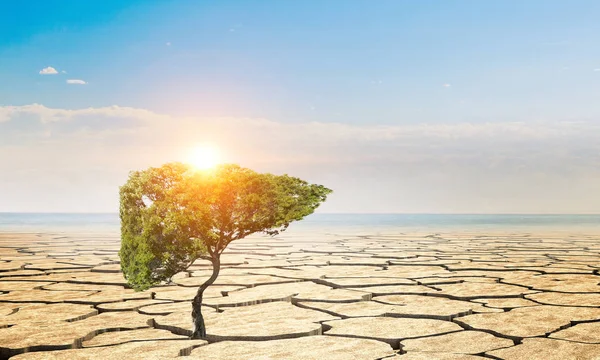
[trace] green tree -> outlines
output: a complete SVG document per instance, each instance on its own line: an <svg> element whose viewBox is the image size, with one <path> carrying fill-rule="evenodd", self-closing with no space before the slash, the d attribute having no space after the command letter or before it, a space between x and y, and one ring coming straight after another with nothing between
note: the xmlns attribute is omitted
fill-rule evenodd
<svg viewBox="0 0 600 360"><path fill-rule="evenodd" d="M313 212L324 201L331 190L323 186L310 184L300 179L286 175L263 174L235 165L222 165L214 169L201 171L180 163L169 163L161 167L132 172L127 182L120 189L121 247L120 254L122 271L129 284L136 290L144 290L163 281L169 280L174 274L187 270L198 258L212 262L212 276L200 286L192 303L192 317L194 324L193 338L206 338L206 332L201 310L203 293L217 279L220 269L220 256L231 242L259 232L276 235L285 230L291 222L300 220Z"/></svg>

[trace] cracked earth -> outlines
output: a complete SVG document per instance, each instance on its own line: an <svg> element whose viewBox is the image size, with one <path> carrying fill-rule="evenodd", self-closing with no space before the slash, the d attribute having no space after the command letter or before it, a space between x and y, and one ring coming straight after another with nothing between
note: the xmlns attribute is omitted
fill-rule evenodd
<svg viewBox="0 0 600 360"><path fill-rule="evenodd" d="M222 270L214 285L205 292L203 309L208 333L208 340L188 340L192 328L190 302L200 284L211 275L210 264L199 260L187 272L176 275L171 282L139 293L128 289L120 271L118 252L121 243L116 235L0 234L0 359L210 359L352 360L365 359L508 359L600 359L600 245L597 235L518 233L491 234L447 232L438 234L416 233L375 235L291 234L275 238L255 237L232 243L222 258Z"/></svg>

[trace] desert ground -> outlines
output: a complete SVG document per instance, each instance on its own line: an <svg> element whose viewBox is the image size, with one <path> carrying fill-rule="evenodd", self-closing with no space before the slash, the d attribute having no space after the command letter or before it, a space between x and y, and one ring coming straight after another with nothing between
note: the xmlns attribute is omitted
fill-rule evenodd
<svg viewBox="0 0 600 360"><path fill-rule="evenodd" d="M178 274L171 282L140 293L127 288L119 268L119 235L67 234L0 234L0 359L23 360L52 359L164 359L168 358L253 360L362 359L465 359L600 359L600 243L598 234L519 232L478 233L454 232L431 233L388 233L372 235L290 233L277 238L254 237L233 243L222 257L223 268L215 284L205 292L203 309L208 331L208 341L187 339L191 332L190 302L198 287L210 274L209 264L198 261L185 273Z"/></svg>

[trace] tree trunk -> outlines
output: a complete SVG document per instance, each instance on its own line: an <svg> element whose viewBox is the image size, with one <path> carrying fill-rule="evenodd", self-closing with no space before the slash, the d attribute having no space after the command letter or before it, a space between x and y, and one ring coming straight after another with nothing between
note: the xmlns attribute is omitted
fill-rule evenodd
<svg viewBox="0 0 600 360"><path fill-rule="evenodd" d="M213 271L211 277L203 284L199 288L196 295L192 301L192 318L194 325L194 330L191 336L192 339L206 339L206 329L203 317L201 311L202 302L203 296L204 291L211 285L212 285L218 276L220 269L220 262L219 255L215 254L212 258L211 262L212 262Z"/></svg>

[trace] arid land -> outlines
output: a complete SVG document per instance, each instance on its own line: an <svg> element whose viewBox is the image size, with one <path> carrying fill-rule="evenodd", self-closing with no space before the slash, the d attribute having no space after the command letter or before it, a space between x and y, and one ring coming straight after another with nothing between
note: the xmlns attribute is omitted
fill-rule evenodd
<svg viewBox="0 0 600 360"><path fill-rule="evenodd" d="M191 333L190 300L211 271L209 264L199 261L186 272L173 277L173 284L158 286L142 293L128 289L120 271L118 252L120 245L118 235L0 234L0 359L164 359L168 358L211 359L351 360L368 359L529 359L600 359L600 234L522 232L480 233L453 232L362 235L291 233L275 238L255 237L233 243L222 257L223 268L215 284L205 293L203 310L208 330L208 341L187 339Z"/></svg>

